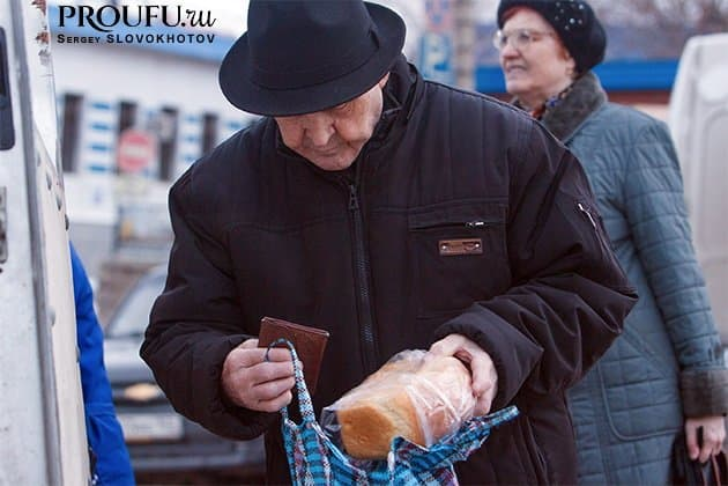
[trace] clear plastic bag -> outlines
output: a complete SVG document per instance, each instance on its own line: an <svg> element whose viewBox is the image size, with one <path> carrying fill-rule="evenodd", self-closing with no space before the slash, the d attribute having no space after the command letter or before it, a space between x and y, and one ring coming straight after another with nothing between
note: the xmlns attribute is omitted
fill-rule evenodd
<svg viewBox="0 0 728 486"><path fill-rule="evenodd" d="M322 412L321 423L327 434L353 458L368 460L382 459L386 457L393 439L399 435L413 443L428 448L444 437L456 432L464 422L472 417L476 401L472 393L470 373L465 365L453 357L434 356L422 350L408 350L397 354L381 368Z"/></svg>

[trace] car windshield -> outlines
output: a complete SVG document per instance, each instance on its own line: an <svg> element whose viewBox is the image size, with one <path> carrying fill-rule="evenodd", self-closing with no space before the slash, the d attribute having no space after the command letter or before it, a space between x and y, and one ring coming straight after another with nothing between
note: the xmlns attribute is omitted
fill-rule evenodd
<svg viewBox="0 0 728 486"><path fill-rule="evenodd" d="M107 336L116 338L140 336L144 333L149 321L149 314L155 299L162 292L165 281L165 275L156 275L151 278L144 278L135 286L114 315L106 331Z"/></svg>

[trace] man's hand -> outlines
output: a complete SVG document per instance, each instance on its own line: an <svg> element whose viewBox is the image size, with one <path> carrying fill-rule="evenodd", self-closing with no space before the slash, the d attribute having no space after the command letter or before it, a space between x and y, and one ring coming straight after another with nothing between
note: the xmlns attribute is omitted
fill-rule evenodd
<svg viewBox="0 0 728 486"><path fill-rule="evenodd" d="M492 402L497 393L497 386L498 376L491 357L480 347L474 342L464 336L457 334L452 334L437 342L431 346L429 351L435 355L456 357L468 365L471 371L473 392L477 400L474 412L475 416L486 415L490 410Z"/></svg>
<svg viewBox="0 0 728 486"><path fill-rule="evenodd" d="M292 389L295 385L295 378L293 364L290 351L285 348L271 348L266 362L266 348L258 348L258 339L250 339L243 342L229 353L224 362L221 378L223 390L232 402L247 409L264 412L277 412L290 403L292 399Z"/></svg>
<svg viewBox="0 0 728 486"><path fill-rule="evenodd" d="M709 417L692 418L688 418L685 423L686 443L689 455L692 460L699 459L700 463L704 463L709 459L711 455L717 455L721 449L726 436L724 417L720 416L707 416ZM698 442L698 428L703 427L703 435L702 446Z"/></svg>

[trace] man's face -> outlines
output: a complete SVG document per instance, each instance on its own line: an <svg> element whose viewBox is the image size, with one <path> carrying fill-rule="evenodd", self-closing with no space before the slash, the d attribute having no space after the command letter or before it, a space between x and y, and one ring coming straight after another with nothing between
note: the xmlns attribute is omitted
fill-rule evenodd
<svg viewBox="0 0 728 486"><path fill-rule="evenodd" d="M389 77L388 73L372 89L355 99L324 111L295 116L275 118L285 145L323 170L336 171L348 168L355 160L363 147L372 135L383 110L383 89Z"/></svg>

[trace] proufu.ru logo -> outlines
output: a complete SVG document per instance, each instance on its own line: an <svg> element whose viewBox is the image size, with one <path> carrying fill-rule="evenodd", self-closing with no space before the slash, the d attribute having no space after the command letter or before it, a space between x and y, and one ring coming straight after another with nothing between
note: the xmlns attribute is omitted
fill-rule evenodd
<svg viewBox="0 0 728 486"><path fill-rule="evenodd" d="M195 10L184 8L180 5L104 5L100 6L80 5L66 5L60 4L58 8L59 31L65 28L72 28L77 31L90 29L93 34L97 33L102 35L69 35L58 33L58 43L100 43L103 39L108 43L213 43L216 34L205 34L199 33L201 29L213 27L217 20L209 10ZM197 33L172 32L177 28L194 28ZM155 28L159 31L151 34L141 29Z"/></svg>

